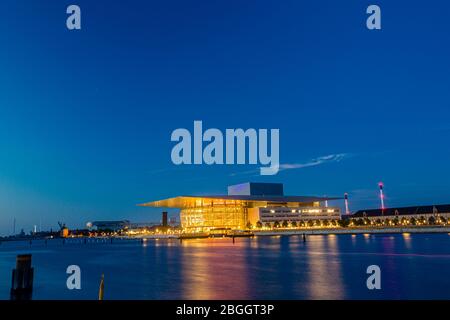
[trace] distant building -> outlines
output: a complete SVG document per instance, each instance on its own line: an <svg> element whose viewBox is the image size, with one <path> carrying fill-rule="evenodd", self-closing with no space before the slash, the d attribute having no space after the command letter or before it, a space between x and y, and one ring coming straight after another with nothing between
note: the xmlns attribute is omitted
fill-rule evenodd
<svg viewBox="0 0 450 320"><path fill-rule="evenodd" d="M163 227L167 227L168 225L168 212L164 211L163 213L162 211L162 225Z"/></svg>
<svg viewBox="0 0 450 320"><path fill-rule="evenodd" d="M403 207L379 209L360 210L353 214L347 217L350 218L367 218L371 220L376 219L393 219L399 217L409 219L413 218L417 219L422 217L427 219L430 217L434 217L441 216L446 218L450 218L450 205L433 205L417 206Z"/></svg>
<svg viewBox="0 0 450 320"><path fill-rule="evenodd" d="M320 204L330 200L335 200L340 198L305 196L284 196L283 185L276 183L246 183L228 187L228 195L182 196L141 204L141 206L172 208L180 208L181 227L193 231L205 231L222 228L237 229L245 229L248 223L255 225L259 222L267 224L284 221L294 221L320 219L340 219L340 207L325 207Z"/></svg>
<svg viewBox="0 0 450 320"><path fill-rule="evenodd" d="M67 238L69 235L69 229L67 227L63 227L65 228L62 228L60 232L60 236L63 238Z"/></svg>
<svg viewBox="0 0 450 320"><path fill-rule="evenodd" d="M174 226L177 224L177 221L176 217L171 217L169 220L169 225L173 227Z"/></svg>
<svg viewBox="0 0 450 320"><path fill-rule="evenodd" d="M147 229L156 227L160 226L160 223L154 222L133 222L132 224L131 222L129 228L132 229L142 229L147 228Z"/></svg>
<svg viewBox="0 0 450 320"><path fill-rule="evenodd" d="M130 227L130 221L126 220L123 220L119 221L96 221L88 223L88 227L89 226L96 229L100 231L103 230L108 230L117 231L125 229Z"/></svg>

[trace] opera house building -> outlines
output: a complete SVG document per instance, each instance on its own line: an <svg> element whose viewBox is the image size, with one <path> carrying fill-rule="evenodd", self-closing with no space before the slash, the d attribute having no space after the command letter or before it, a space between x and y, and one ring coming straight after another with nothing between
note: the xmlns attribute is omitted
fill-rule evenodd
<svg viewBox="0 0 450 320"><path fill-rule="evenodd" d="M223 228L235 230L242 230L260 223L266 225L272 223L284 221L292 222L296 221L317 219L324 220L340 220L340 207L327 207L328 200L336 200L341 198L336 198L305 196L285 196L283 190L283 184L275 183L245 183L228 187L228 193L224 195L180 196L141 204L141 206L168 208L176 208L180 209L181 226L184 230L194 232L208 231Z"/></svg>

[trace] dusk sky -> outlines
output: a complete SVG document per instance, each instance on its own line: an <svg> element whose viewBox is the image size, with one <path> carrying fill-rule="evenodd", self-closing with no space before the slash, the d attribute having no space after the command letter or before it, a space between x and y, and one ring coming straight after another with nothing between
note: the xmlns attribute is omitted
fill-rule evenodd
<svg viewBox="0 0 450 320"><path fill-rule="evenodd" d="M83 227L87 221L125 219L133 221L159 221L161 210L135 206L140 203L180 195L225 194L227 185L249 181L282 182L288 195L342 196L349 192L351 210L378 207L377 183L384 181L387 206L450 203L450 5L447 1L362 1L265 1L135 0L121 1L91 0L53 1L2 0L0 6L0 235L11 234L15 217L18 231L22 228L27 232L42 222L42 229L57 228L57 221L63 221L71 228ZM176 166L172 163L170 134L177 128L193 129L193 120L202 120L204 128L280 129L280 162L285 169L274 176L259 176L255 165L206 165ZM66 27L66 7L71 4L80 5L82 14L82 30L69 31ZM382 12L382 30L368 30L366 8L371 4L380 5Z"/></svg>

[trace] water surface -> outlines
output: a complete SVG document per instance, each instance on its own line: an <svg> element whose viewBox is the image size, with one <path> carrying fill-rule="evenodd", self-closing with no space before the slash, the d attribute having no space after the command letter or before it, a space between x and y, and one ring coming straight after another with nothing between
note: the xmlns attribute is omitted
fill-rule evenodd
<svg viewBox="0 0 450 320"><path fill-rule="evenodd" d="M64 243L60 240L49 241L47 246L42 242L34 242L31 246L25 242L5 242L0 245L0 299L8 299L11 282L11 273L17 254L32 253L35 272L34 299L96 299L101 273L105 273L105 299L450 299L450 234L378 234L374 235L309 235L306 244L298 236L285 236L240 238L233 244L231 239L211 239L185 240L181 243L177 240L149 240L145 243L125 241L89 243ZM68 290L66 286L66 267L73 264L79 265L82 273L82 290ZM381 269L381 290L368 290L366 286L366 270L369 265L378 265Z"/></svg>

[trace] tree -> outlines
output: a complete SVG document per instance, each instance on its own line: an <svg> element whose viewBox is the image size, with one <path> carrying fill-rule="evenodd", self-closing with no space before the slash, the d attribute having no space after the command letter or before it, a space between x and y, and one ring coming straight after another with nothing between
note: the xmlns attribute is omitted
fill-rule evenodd
<svg viewBox="0 0 450 320"><path fill-rule="evenodd" d="M416 219L413 217L410 219L410 224L412 225L416 225L417 223Z"/></svg>
<svg viewBox="0 0 450 320"><path fill-rule="evenodd" d="M284 220L282 223L282 227L285 228L287 228L289 225L288 221Z"/></svg>
<svg viewBox="0 0 450 320"><path fill-rule="evenodd" d="M349 226L350 222L350 220L346 219L340 219L342 220L338 220L338 222L337 222L340 227L344 227L344 228Z"/></svg>
<svg viewBox="0 0 450 320"><path fill-rule="evenodd" d="M377 219L375 220L377 221L375 221L377 225L381 225L382 223L381 219L379 218Z"/></svg>
<svg viewBox="0 0 450 320"><path fill-rule="evenodd" d="M279 228L280 226L280 225L279 221L275 221L273 225L274 228Z"/></svg>
<svg viewBox="0 0 450 320"><path fill-rule="evenodd" d="M395 226L397 226L399 224L399 220L398 217L395 217L392 221Z"/></svg>
<svg viewBox="0 0 450 320"><path fill-rule="evenodd" d="M264 225L268 228L272 228L272 226L270 222L268 222Z"/></svg>
<svg viewBox="0 0 450 320"><path fill-rule="evenodd" d="M256 227L260 229L260 227L261 229L263 225L261 221L259 221L256 223Z"/></svg>
<svg viewBox="0 0 450 320"><path fill-rule="evenodd" d="M297 226L297 222L295 221L294 220L291 224L292 227L296 228Z"/></svg>
<svg viewBox="0 0 450 320"><path fill-rule="evenodd" d="M309 220L307 223L307 224L309 227L313 227L314 225L314 220Z"/></svg>
<svg viewBox="0 0 450 320"><path fill-rule="evenodd" d="M253 226L249 221L246 226L248 230L249 229L252 229Z"/></svg>
<svg viewBox="0 0 450 320"><path fill-rule="evenodd" d="M436 221L436 219L432 216L430 216L428 220L428 222L430 225L434 225Z"/></svg>
<svg viewBox="0 0 450 320"><path fill-rule="evenodd" d="M330 224L328 220L324 220L323 222L323 226L326 226L324 227L329 226L329 224Z"/></svg>

